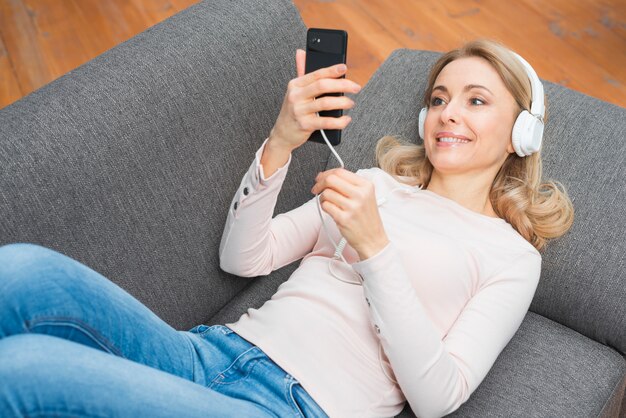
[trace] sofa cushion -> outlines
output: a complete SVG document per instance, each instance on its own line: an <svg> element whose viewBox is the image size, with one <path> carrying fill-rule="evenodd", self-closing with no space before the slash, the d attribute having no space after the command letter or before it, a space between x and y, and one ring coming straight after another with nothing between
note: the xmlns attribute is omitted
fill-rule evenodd
<svg viewBox="0 0 626 418"><path fill-rule="evenodd" d="M542 273L539 285L530 309L626 354L626 275L624 271L626 264L626 183L623 178L626 152L626 110L549 82L544 82L547 99L548 118L542 152L544 177L556 179L564 184L573 201L576 215L573 227L566 235L549 243L543 254ZM354 170L374 166L374 152L376 141L384 135L396 135L418 143L418 113L421 108L428 72L440 53L398 48L387 58L356 98L356 105L350 113L354 121L344 131L344 139L337 149L347 168ZM331 159L328 168L338 165Z"/></svg>
<svg viewBox="0 0 626 418"><path fill-rule="evenodd" d="M295 49L305 47L306 28L291 0L210 0L191 7L153 27L19 101L0 111L0 243L29 242L45 245L79 260L122 286L175 328L187 329L207 320L250 281L229 275L219 270L218 247L231 200L256 151L272 128L282 104L288 81L295 77ZM315 174L326 165L328 151L319 146L298 149L276 210L282 212L307 200Z"/></svg>
<svg viewBox="0 0 626 418"><path fill-rule="evenodd" d="M626 382L626 361L617 352L551 320L531 312L527 315L518 332L504 350L485 379L469 399L458 410L446 416L467 418L500 417L616 417ZM408 405L399 417L415 417Z"/></svg>

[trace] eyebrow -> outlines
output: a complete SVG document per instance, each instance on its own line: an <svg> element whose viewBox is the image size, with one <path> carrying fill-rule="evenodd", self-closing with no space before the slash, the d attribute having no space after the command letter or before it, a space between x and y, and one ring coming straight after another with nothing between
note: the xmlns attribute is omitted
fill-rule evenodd
<svg viewBox="0 0 626 418"><path fill-rule="evenodd" d="M493 95L493 92L486 87L481 85L475 84L470 84L465 86L463 90L466 92L472 89L479 88L479 89L483 89L487 91L491 94ZM448 89L445 86L441 85L436 85L432 90L432 91L439 90L445 93L448 93Z"/></svg>

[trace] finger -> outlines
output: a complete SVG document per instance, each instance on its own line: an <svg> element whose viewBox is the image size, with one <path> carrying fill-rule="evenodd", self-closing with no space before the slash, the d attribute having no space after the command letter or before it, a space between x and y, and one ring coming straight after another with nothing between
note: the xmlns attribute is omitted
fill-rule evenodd
<svg viewBox="0 0 626 418"><path fill-rule="evenodd" d="M325 172L317 179L312 191L316 193L330 189L334 190L349 198L354 197L358 195L358 187L341 176L341 173L348 170L340 169L332 169L337 170L332 173Z"/></svg>
<svg viewBox="0 0 626 418"><path fill-rule="evenodd" d="M305 67L306 51L301 49L297 49L296 52L296 61L297 77L301 77L304 75L305 71Z"/></svg>
<svg viewBox="0 0 626 418"><path fill-rule="evenodd" d="M318 173L315 178L316 185L324 180L329 176L334 174L336 175L343 170L345 170L345 168L337 167L339 168L335 168L319 172Z"/></svg>
<svg viewBox="0 0 626 418"><path fill-rule="evenodd" d="M342 226L344 221L343 212L340 208L333 203L329 201L325 201L320 203L322 210L328 214L335 222L338 226Z"/></svg>
<svg viewBox="0 0 626 418"><path fill-rule="evenodd" d="M304 99L308 99L315 98L327 93L341 93L350 94L359 92L361 88L359 84L349 79L335 79L327 78L318 80L303 87L302 91L297 95Z"/></svg>
<svg viewBox="0 0 626 418"><path fill-rule="evenodd" d="M346 170L344 168L338 167L339 168L335 168L319 172L317 174L315 178L316 181L320 180L326 177L331 174L335 174L342 170Z"/></svg>
<svg viewBox="0 0 626 418"><path fill-rule="evenodd" d="M320 202L329 202L333 204L339 208L343 210L348 210L350 207L350 199L334 190L330 188L326 188L320 195Z"/></svg>
<svg viewBox="0 0 626 418"><path fill-rule="evenodd" d="M301 128L312 132L320 129L329 130L340 130L344 129L352 120L350 116L346 115L339 117L325 117L317 116L315 114L304 118L302 123Z"/></svg>
<svg viewBox="0 0 626 418"><path fill-rule="evenodd" d="M328 170L318 173L315 180L319 182L332 175L336 175L355 186L362 186L368 183L368 181L357 174L345 169L345 168L338 167L333 169Z"/></svg>
<svg viewBox="0 0 626 418"><path fill-rule="evenodd" d="M300 76L294 80L294 84L299 87L303 87L308 85L317 80L324 78L336 78L341 76L347 72L347 66L344 64L337 64L329 67L325 67L309 73Z"/></svg>
<svg viewBox="0 0 626 418"><path fill-rule="evenodd" d="M344 96L340 97L330 96L326 96L312 101L299 104L297 111L301 112L304 114L312 114L326 110L347 109L352 109L356 103L351 99Z"/></svg>

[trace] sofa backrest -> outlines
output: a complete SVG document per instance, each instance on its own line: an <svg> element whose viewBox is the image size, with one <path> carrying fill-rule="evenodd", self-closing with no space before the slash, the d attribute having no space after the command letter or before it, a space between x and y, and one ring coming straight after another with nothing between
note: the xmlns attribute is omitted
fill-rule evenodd
<svg viewBox="0 0 626 418"><path fill-rule="evenodd" d="M267 137L278 115L289 80L295 77L295 50L305 46L306 28L291 0L213 0L199 3L149 29L0 111L0 243L31 242L44 245L77 259L123 287L176 328L187 329L208 319L251 281L226 274L219 269L218 246L230 203L261 142ZM297 151L276 210L282 212L308 200L315 173L323 169L329 153L321 147L303 147Z"/></svg>
<svg viewBox="0 0 626 418"><path fill-rule="evenodd" d="M544 82L547 99L548 118L542 151L544 178L557 180L564 184L575 206L575 223L566 235L549 243L542 255L542 276L530 309L626 354L626 180L626 110L549 82ZM384 135L396 135L418 143L418 113L421 108L429 70L440 54L434 52L399 49L391 54L359 94L351 114L353 121L345 130L343 142L337 149L347 167L352 170L375 166L374 153L376 141ZM337 165L334 161L329 161L329 167Z"/></svg>

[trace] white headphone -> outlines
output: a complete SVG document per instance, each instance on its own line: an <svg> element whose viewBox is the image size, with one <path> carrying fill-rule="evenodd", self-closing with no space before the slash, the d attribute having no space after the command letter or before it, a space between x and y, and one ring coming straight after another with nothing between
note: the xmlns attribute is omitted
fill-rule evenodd
<svg viewBox="0 0 626 418"><path fill-rule="evenodd" d="M531 84L531 107L530 111L524 110L519 114L514 124L512 131L512 144L517 154L521 157L528 156L538 151L541 146L544 128L543 120L545 116L544 93L543 85L531 65L519 55L511 50L525 68ZM424 125L428 108L425 107L420 110L419 117L419 134L420 138L424 139Z"/></svg>

